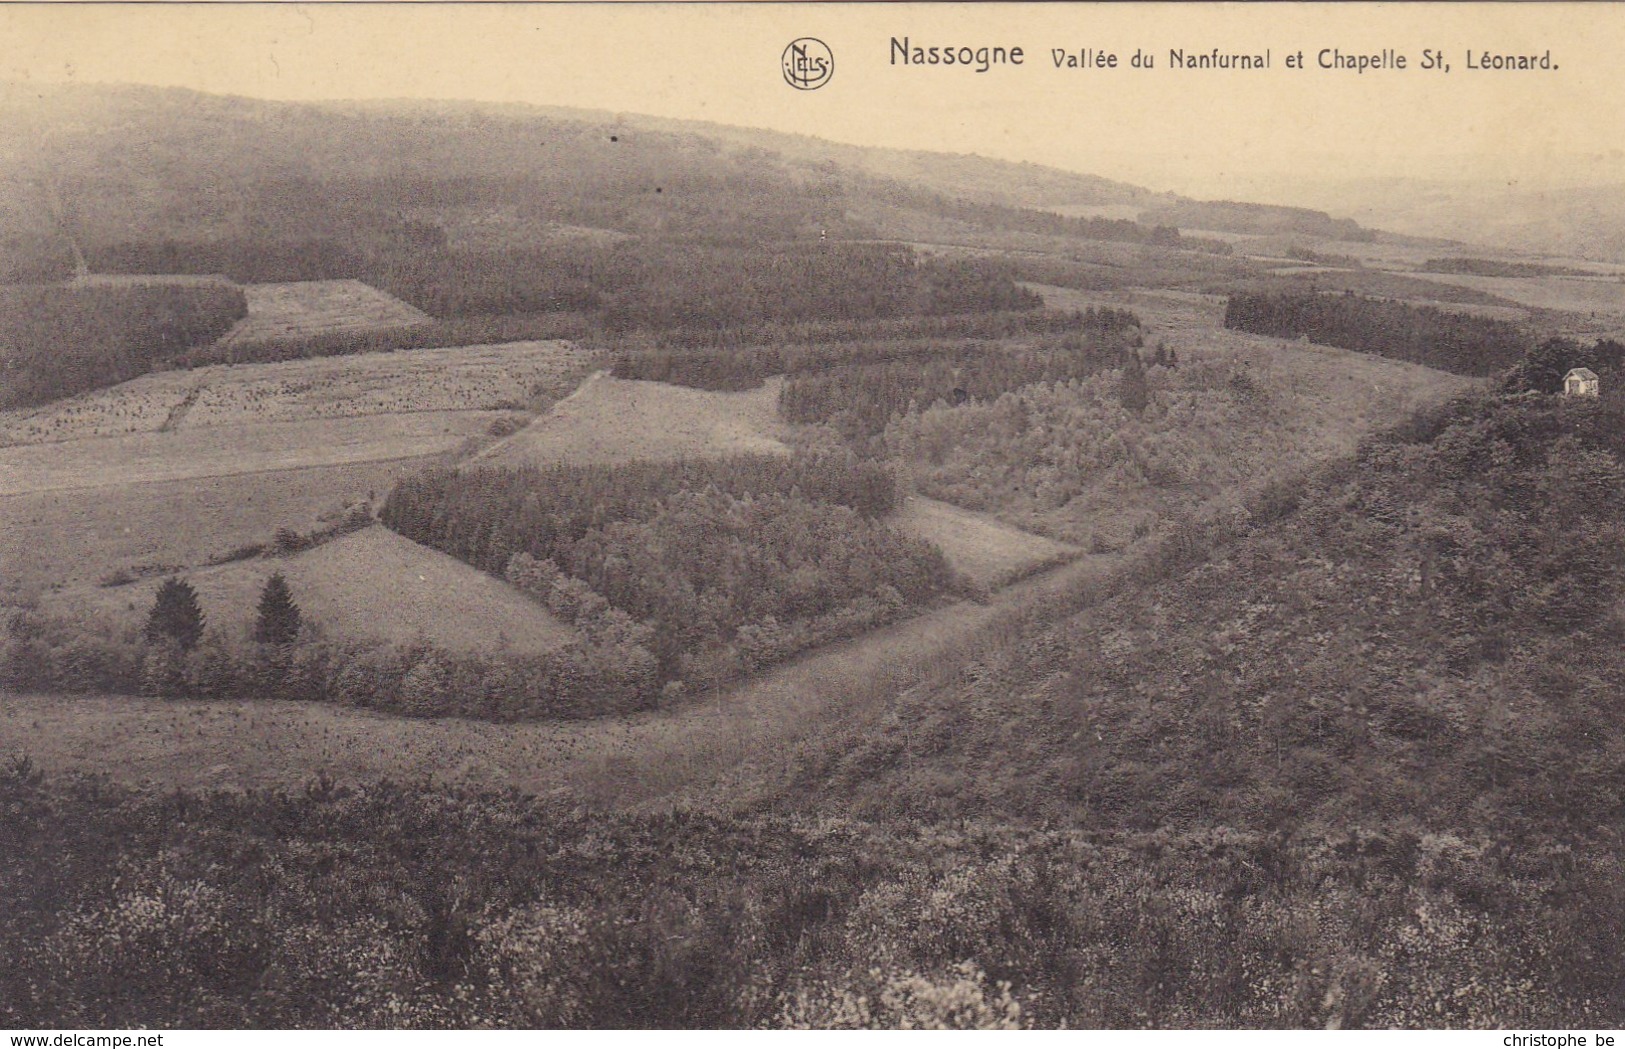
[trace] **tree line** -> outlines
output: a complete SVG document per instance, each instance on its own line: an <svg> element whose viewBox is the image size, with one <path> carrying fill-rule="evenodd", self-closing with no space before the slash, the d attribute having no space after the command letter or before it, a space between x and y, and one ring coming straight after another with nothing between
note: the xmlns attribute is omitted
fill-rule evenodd
<svg viewBox="0 0 1625 1049"><path fill-rule="evenodd" d="M1416 363L1458 374L1488 377L1519 362L1530 348L1530 337L1520 326L1511 323L1432 307L1368 298L1348 292L1337 294L1283 292L1230 295L1223 322L1227 328L1290 339L1305 337L1313 342Z"/></svg>
<svg viewBox="0 0 1625 1049"><path fill-rule="evenodd" d="M853 363L942 353L943 342L973 340L988 342L1017 338L1085 334L1102 326L1114 327L1126 323L1114 317L1116 310L1086 311L1032 310L946 315L929 315L861 321L759 324L710 333L684 328L600 341L617 377L670 383L708 390L740 390L754 388L773 375L818 370Z"/></svg>

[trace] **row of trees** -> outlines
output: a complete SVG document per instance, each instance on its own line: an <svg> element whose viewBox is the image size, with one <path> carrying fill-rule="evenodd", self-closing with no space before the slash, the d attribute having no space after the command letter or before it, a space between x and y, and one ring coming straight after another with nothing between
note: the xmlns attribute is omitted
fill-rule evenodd
<svg viewBox="0 0 1625 1049"><path fill-rule="evenodd" d="M1437 308L1362 297L1349 292L1334 294L1285 292L1232 295L1227 302L1224 323L1227 328L1285 338L1307 337L1309 341L1421 364L1457 374L1491 376L1520 361L1531 347L1528 334L1515 324Z"/></svg>
<svg viewBox="0 0 1625 1049"><path fill-rule="evenodd" d="M927 357L969 351L985 343L1015 339L1072 338L1083 340L1100 339L1140 326L1139 318L1129 311L1090 308L1082 311L1039 310L923 316L872 321L769 325L732 330L721 340L689 339L686 332L665 332L647 341L621 340L609 348L612 371L621 378L668 382L702 389L739 390L754 388L770 376L821 371L843 366Z"/></svg>
<svg viewBox="0 0 1625 1049"><path fill-rule="evenodd" d="M1512 278L1536 278L1554 276L1598 276L1597 271L1579 268L1529 262L1467 257L1444 257L1427 260L1420 268L1422 272Z"/></svg>

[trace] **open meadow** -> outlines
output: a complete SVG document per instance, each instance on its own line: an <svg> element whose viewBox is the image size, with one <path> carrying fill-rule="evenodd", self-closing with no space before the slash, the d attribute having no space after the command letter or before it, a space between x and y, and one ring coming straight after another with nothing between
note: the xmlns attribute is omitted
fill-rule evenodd
<svg viewBox="0 0 1625 1049"><path fill-rule="evenodd" d="M887 518L887 523L905 533L932 543L942 550L951 566L977 586L992 591L1039 571L1058 565L1079 556L1079 548L1023 531L995 519L919 495L907 496L902 507Z"/></svg>
<svg viewBox="0 0 1625 1049"><path fill-rule="evenodd" d="M1429 280L1485 292L1535 308L1586 315L1599 314L1609 316L1617 322L1625 319L1625 281L1616 276L1583 277L1574 276L1502 277L1446 273L1429 273Z"/></svg>
<svg viewBox="0 0 1625 1049"><path fill-rule="evenodd" d="M244 422L238 425L0 448L0 496L60 490L113 488L146 483L417 458L450 452L487 433L493 422L508 417L504 412L425 412L288 422Z"/></svg>
<svg viewBox="0 0 1625 1049"><path fill-rule="evenodd" d="M262 557L194 570L183 576L196 590L208 624L236 637L247 637L252 628L261 588L273 572L283 573L305 618L327 637L406 644L423 640L452 651L544 652L568 641L574 633L537 603L500 580L374 525L295 554ZM119 633L141 630L159 581L155 578L114 587L82 586L50 593L44 607L78 618L91 617Z"/></svg>
<svg viewBox="0 0 1625 1049"><path fill-rule="evenodd" d="M388 329L429 322L428 314L358 280L328 280L244 285L249 314L221 339L224 345Z"/></svg>
<svg viewBox="0 0 1625 1049"><path fill-rule="evenodd" d="M63 489L0 497L0 588L30 593L53 586L95 583L120 571L138 573L195 566L223 558L244 547L268 543L279 528L305 534L331 522L349 506L381 497L398 478L437 461L438 456L291 469L251 474L232 474L84 489Z"/></svg>
<svg viewBox="0 0 1625 1049"><path fill-rule="evenodd" d="M788 454L789 449L778 436L782 431L777 411L780 383L774 379L751 391L715 392L644 381L618 379L600 372L525 429L480 453L474 460L483 465L520 465L553 462L600 463L709 457L738 453Z"/></svg>

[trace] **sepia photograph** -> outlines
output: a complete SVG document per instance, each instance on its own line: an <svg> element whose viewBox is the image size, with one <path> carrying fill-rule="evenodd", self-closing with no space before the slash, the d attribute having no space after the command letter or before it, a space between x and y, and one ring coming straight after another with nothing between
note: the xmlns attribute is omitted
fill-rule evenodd
<svg viewBox="0 0 1625 1049"><path fill-rule="evenodd" d="M397 1032L720 1030L1476 1031L1481 1046L1619 1046L1625 1013L1625 3L235 3L0 3L0 1029L11 1046L204 1049L229 1032Z"/></svg>

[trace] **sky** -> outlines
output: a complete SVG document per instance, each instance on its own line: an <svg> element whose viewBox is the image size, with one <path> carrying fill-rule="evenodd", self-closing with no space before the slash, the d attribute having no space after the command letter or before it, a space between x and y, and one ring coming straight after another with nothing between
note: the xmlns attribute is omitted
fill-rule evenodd
<svg viewBox="0 0 1625 1049"><path fill-rule="evenodd" d="M857 144L968 153L1050 165L1198 195L1222 195L1224 186L1286 176L1304 184L1357 177L1477 179L1532 185L1555 182L1625 183L1625 4L721 4L282 4L7 4L0 7L0 81L154 84L273 99L434 98L565 105L776 129ZM912 47L1022 47L1024 63L988 69L895 62L892 40L907 37ZM780 61L784 46L798 37L818 37L834 55L835 74L818 90L797 90L783 80ZM1270 53L1271 69L1249 71L1169 68L1170 52ZM1469 53L1551 55L1555 70L1469 70ZM1347 55L1405 55L1408 69L1320 69L1319 55L1331 47ZM1117 68L1056 68L1054 54L1088 48L1117 55ZM1452 69L1423 70L1424 48L1440 54ZM1132 68L1135 50L1155 57L1153 69ZM1306 70L1286 65L1301 50Z"/></svg>

